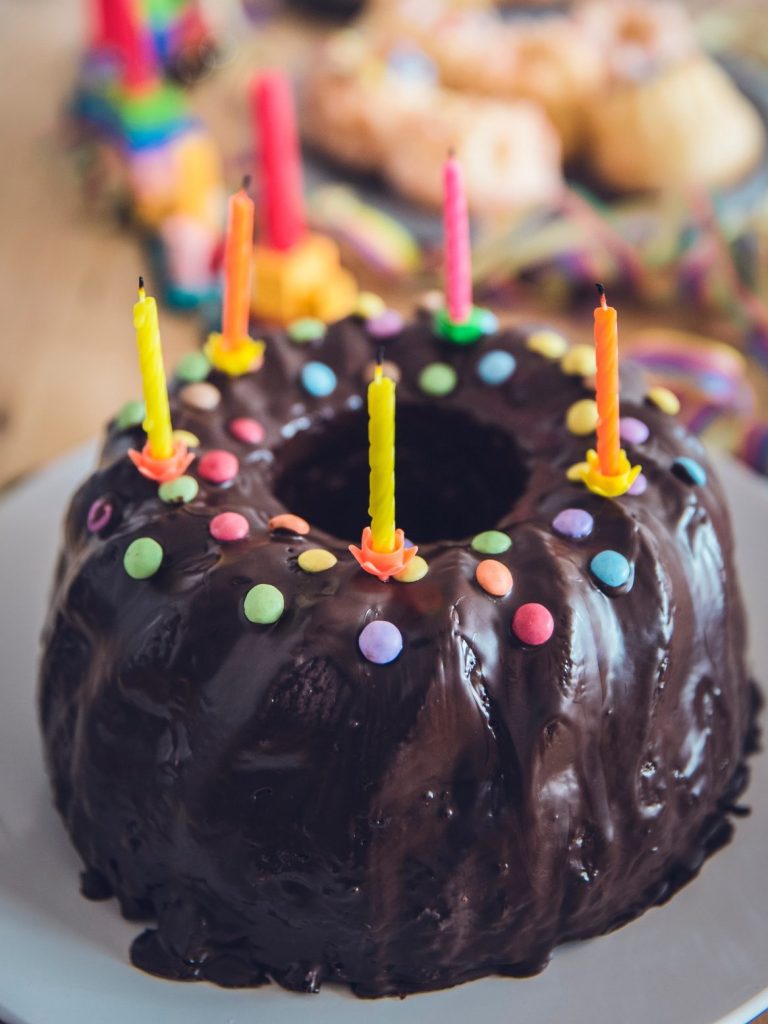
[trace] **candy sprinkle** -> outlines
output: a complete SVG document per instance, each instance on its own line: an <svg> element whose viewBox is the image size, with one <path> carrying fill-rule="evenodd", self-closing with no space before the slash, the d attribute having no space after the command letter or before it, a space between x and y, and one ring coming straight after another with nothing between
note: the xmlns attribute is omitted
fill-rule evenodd
<svg viewBox="0 0 768 1024"><path fill-rule="evenodd" d="M378 295L369 291L361 291L358 296L355 309L355 314L360 317L366 320L371 320L381 315L387 308L383 299Z"/></svg>
<svg viewBox="0 0 768 1024"><path fill-rule="evenodd" d="M114 511L112 503L104 497L100 497L92 503L87 514L86 525L89 532L95 534L106 528L110 522Z"/></svg>
<svg viewBox="0 0 768 1024"><path fill-rule="evenodd" d="M223 543L237 542L247 537L250 529L249 523L244 515L234 512L224 512L216 515L209 524L209 532L214 539Z"/></svg>
<svg viewBox="0 0 768 1024"><path fill-rule="evenodd" d="M249 417L240 417L229 422L228 427L229 432L235 439L247 444L256 445L261 443L265 436L265 430L261 423L254 419Z"/></svg>
<svg viewBox="0 0 768 1024"><path fill-rule="evenodd" d="M193 476L183 475L175 479L161 484L158 490L158 495L163 502L169 504L186 504L194 500L199 491L199 484Z"/></svg>
<svg viewBox="0 0 768 1024"><path fill-rule="evenodd" d="M139 400L132 400L125 403L118 412L115 418L115 427L119 430L126 430L134 427L141 426L146 415L146 408L144 402Z"/></svg>
<svg viewBox="0 0 768 1024"><path fill-rule="evenodd" d="M533 333L526 339L526 347L531 351L551 360L558 360L564 356L568 348L567 340L557 332L550 330L541 330Z"/></svg>
<svg viewBox="0 0 768 1024"><path fill-rule="evenodd" d="M244 614L251 623L262 625L268 625L277 622L283 614L285 607L284 597L280 590L270 584L262 583L251 588L245 596L243 607Z"/></svg>
<svg viewBox="0 0 768 1024"><path fill-rule="evenodd" d="M322 340L328 331L323 321L312 317L305 317L292 322L287 326L287 334L292 341L300 344L313 342Z"/></svg>
<svg viewBox="0 0 768 1024"><path fill-rule="evenodd" d="M303 536L310 532L310 525L306 520L298 516L287 513L279 514L269 519L268 524L269 531L283 531Z"/></svg>
<svg viewBox="0 0 768 1024"><path fill-rule="evenodd" d="M414 555L413 557L402 571L394 576L394 579L401 583L410 583L417 582L425 577L428 572L428 564L425 559L418 555Z"/></svg>
<svg viewBox="0 0 768 1024"><path fill-rule="evenodd" d="M547 642L552 636L554 629L554 620L548 609L539 603L528 603L519 607L515 613L512 622L512 629L514 634L521 643L530 646L539 646Z"/></svg>
<svg viewBox="0 0 768 1024"><path fill-rule="evenodd" d="M566 508L556 515L552 522L553 529L560 535L577 540L586 538L592 533L594 526L593 516L585 510L578 508Z"/></svg>
<svg viewBox="0 0 768 1024"><path fill-rule="evenodd" d="M334 567L337 563L338 559L333 553L324 549L316 548L303 551L298 557L298 565L304 571L311 574L320 573L328 570Z"/></svg>
<svg viewBox="0 0 768 1024"><path fill-rule="evenodd" d="M513 584L513 577L507 566L495 559L485 559L479 563L476 569L476 579L481 588L493 597L503 597L511 592Z"/></svg>
<svg viewBox="0 0 768 1024"><path fill-rule="evenodd" d="M301 383L307 393L314 397L327 397L335 391L337 384L337 378L335 373L327 364L316 361L310 361L301 370Z"/></svg>
<svg viewBox="0 0 768 1024"><path fill-rule="evenodd" d="M435 397L444 397L453 392L456 387L458 378L455 369L447 363L435 362L424 367L420 373L418 379L419 388L426 394Z"/></svg>
<svg viewBox="0 0 768 1024"><path fill-rule="evenodd" d="M632 496L638 496L644 494L648 486L648 481L646 476L641 472L632 483L627 493Z"/></svg>
<svg viewBox="0 0 768 1024"><path fill-rule="evenodd" d="M225 450L216 449L208 452L200 458L198 469L199 475L208 482L222 484L230 481L236 477L239 470L239 461L234 454Z"/></svg>
<svg viewBox="0 0 768 1024"><path fill-rule="evenodd" d="M484 554L499 554L508 550L512 544L511 538L505 533L495 530L488 530L478 534L472 539L471 546L476 552Z"/></svg>
<svg viewBox="0 0 768 1024"><path fill-rule="evenodd" d="M615 550L605 549L594 556L590 563L590 570L597 581L612 589L623 587L631 578L632 572L631 566L625 556Z"/></svg>
<svg viewBox="0 0 768 1024"><path fill-rule="evenodd" d="M174 429L172 433L173 439L182 443L189 449L193 449L200 446L200 439L193 433L184 429Z"/></svg>
<svg viewBox="0 0 768 1024"><path fill-rule="evenodd" d="M380 665L388 664L397 658L403 649L403 639L400 630L391 622L384 620L374 620L366 625L360 634L358 641L359 648L364 657L370 662Z"/></svg>
<svg viewBox="0 0 768 1024"><path fill-rule="evenodd" d="M705 470L698 462L691 458L683 456L676 459L672 465L672 470L673 474L686 483L697 486L702 486L706 484L707 480L707 475Z"/></svg>
<svg viewBox="0 0 768 1024"><path fill-rule="evenodd" d="M619 422L620 432L620 436L623 441L633 444L642 444L647 441L650 435L650 430L646 423L634 417L622 417Z"/></svg>
<svg viewBox="0 0 768 1024"><path fill-rule="evenodd" d="M191 383L181 389L179 396L184 405L190 408L201 411L211 411L217 408L221 400L221 392L211 383L204 381L203 382Z"/></svg>
<svg viewBox="0 0 768 1024"><path fill-rule="evenodd" d="M377 315L367 320L366 328L370 336L376 340L383 341L389 340L402 332L404 325L404 320L401 314L393 309L386 309Z"/></svg>
<svg viewBox="0 0 768 1024"><path fill-rule="evenodd" d="M595 376L597 370L596 361L596 355L594 346L583 344L577 344L567 351L561 360L560 366L563 372L567 375L587 377Z"/></svg>
<svg viewBox="0 0 768 1024"><path fill-rule="evenodd" d="M590 399L581 399L570 406L566 413L566 426L569 432L578 436L584 436L594 433L597 427L598 413L596 400Z"/></svg>
<svg viewBox="0 0 768 1024"><path fill-rule="evenodd" d="M187 353L181 360L176 368L175 374L178 379L186 383L194 383L204 381L209 375L211 368L211 364L205 354L201 351Z"/></svg>
<svg viewBox="0 0 768 1024"><path fill-rule="evenodd" d="M126 549L123 560L124 569L130 578L137 580L141 580L149 578L156 574L163 562L163 549L157 541L148 537L142 537L134 540Z"/></svg>
<svg viewBox="0 0 768 1024"><path fill-rule="evenodd" d="M646 396L649 401L656 406L663 412L669 415L674 416L678 414L681 406L680 401L676 395L666 387L660 386L656 386L649 389Z"/></svg>
<svg viewBox="0 0 768 1024"><path fill-rule="evenodd" d="M477 363L477 376L485 383L492 386L498 386L508 380L514 372L516 367L516 360L512 354L504 350L493 350L484 354Z"/></svg>

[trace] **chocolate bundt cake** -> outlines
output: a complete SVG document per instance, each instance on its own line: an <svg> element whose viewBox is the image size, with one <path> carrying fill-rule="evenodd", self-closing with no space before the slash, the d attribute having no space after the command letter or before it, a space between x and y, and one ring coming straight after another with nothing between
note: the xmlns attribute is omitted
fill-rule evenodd
<svg viewBox="0 0 768 1024"><path fill-rule="evenodd" d="M171 388L172 417L198 455L184 477L159 487L139 474L126 453L144 443L140 403L128 404L110 425L99 467L72 499L43 645L39 711L56 804L85 866L85 895L118 898L124 916L152 922L130 950L135 965L162 976L246 987L272 978L289 989L315 992L324 981L342 982L367 997L441 988L488 974L523 975L542 969L556 944L613 929L669 895L727 835L733 801L745 783L754 697L744 663L744 625L724 496L700 445L673 417L669 392L651 391L628 370L622 374L622 436L642 474L623 498L602 499L566 475L582 459L595 424L592 351L543 329L499 331L490 316L477 344L453 345L439 338L426 311L407 324L390 310L370 320L354 316L327 328L310 320L267 334L264 365L257 373L229 379L198 353L184 359ZM366 386L377 348L384 344L385 371L398 379L397 520L419 551L403 575L384 584L362 570L348 550L367 522Z"/></svg>

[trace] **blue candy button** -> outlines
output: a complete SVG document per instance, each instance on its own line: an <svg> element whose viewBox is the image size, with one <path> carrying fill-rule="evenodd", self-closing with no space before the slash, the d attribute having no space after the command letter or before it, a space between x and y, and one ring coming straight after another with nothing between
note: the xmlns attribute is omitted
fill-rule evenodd
<svg viewBox="0 0 768 1024"><path fill-rule="evenodd" d="M309 361L303 368L301 372L301 381L304 388L309 394L315 397L326 397L333 393L337 385L337 377L333 370L326 364L316 361Z"/></svg>
<svg viewBox="0 0 768 1024"><path fill-rule="evenodd" d="M503 350L493 350L484 354L478 362L477 367L478 377L485 383L493 386L502 384L511 377L516 367L516 360L512 354Z"/></svg>
<svg viewBox="0 0 768 1024"><path fill-rule="evenodd" d="M610 588L620 588L629 581L631 574L631 566L625 556L614 550L606 549L594 556L590 563L590 569L592 573L599 582Z"/></svg>
<svg viewBox="0 0 768 1024"><path fill-rule="evenodd" d="M688 457L680 457L674 461L672 468L672 472L680 479L687 483L698 486L703 486L707 481L707 475L705 469L696 461Z"/></svg>

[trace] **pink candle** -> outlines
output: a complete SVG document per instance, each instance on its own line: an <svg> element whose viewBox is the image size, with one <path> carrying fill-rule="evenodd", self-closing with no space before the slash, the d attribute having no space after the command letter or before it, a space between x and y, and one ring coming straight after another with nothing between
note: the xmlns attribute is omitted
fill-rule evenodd
<svg viewBox="0 0 768 1024"><path fill-rule="evenodd" d="M289 250L305 235L305 226L302 191L302 179L293 100L288 80L280 72L270 71L257 76L251 87L251 105L255 137L259 138L259 159L261 207L261 223L265 246L279 250Z"/></svg>
<svg viewBox="0 0 768 1024"><path fill-rule="evenodd" d="M450 320L454 323L465 323L470 317L472 309L472 292L469 223L461 165L452 154L444 164L444 247L446 300Z"/></svg>
<svg viewBox="0 0 768 1024"><path fill-rule="evenodd" d="M112 35L110 42L119 53L123 66L122 83L128 90L137 90L157 80L157 60L152 39L148 25L142 23L137 0L110 0L104 6L105 10L109 10L109 22Z"/></svg>

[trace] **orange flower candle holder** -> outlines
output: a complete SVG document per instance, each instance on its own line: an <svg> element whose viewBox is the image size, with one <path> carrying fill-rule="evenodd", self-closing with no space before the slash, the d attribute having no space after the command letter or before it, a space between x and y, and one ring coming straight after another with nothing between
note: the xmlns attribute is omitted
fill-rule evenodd
<svg viewBox="0 0 768 1024"><path fill-rule="evenodd" d="M378 552L372 546L372 537L370 527L365 527L362 534L360 548L350 544L349 550L363 570L375 576L383 582L387 582L390 578L397 575L404 570L417 553L417 546L406 548L403 530L398 528L395 532L395 546L391 552Z"/></svg>
<svg viewBox="0 0 768 1024"><path fill-rule="evenodd" d="M166 483L182 476L195 457L188 449L185 443L177 438L174 442L172 455L166 458L158 458L153 455L148 441L140 452L132 449L128 452L129 457L139 472L145 477L158 483Z"/></svg>

